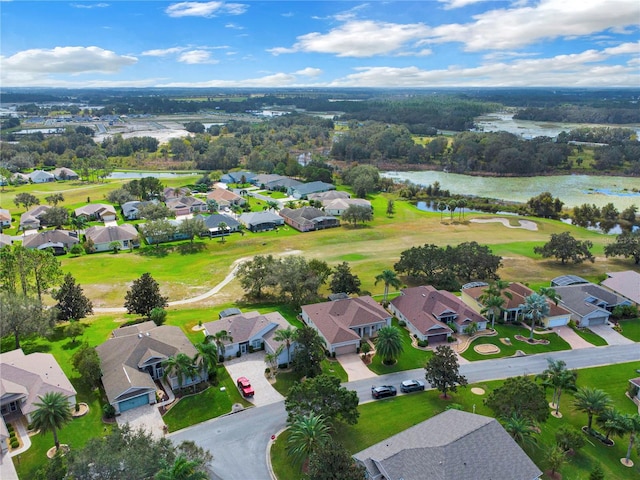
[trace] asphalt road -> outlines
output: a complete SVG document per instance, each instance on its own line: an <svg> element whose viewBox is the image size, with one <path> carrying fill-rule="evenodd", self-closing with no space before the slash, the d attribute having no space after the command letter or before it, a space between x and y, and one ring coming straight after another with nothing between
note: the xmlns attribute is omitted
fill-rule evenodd
<svg viewBox="0 0 640 480"><path fill-rule="evenodd" d="M271 478L267 463L267 448L271 436L286 427L286 414L283 401L266 406L248 409L241 412L211 420L179 431L168 436L173 441L178 443L184 440L191 440L211 452L214 458L211 465L215 474L212 478L216 480L267 480ZM569 368L583 368L636 361L640 361L640 344L631 344L590 348L549 353L516 358L506 358L474 362L460 366L460 370L470 383L507 378L515 376L541 373L547 366L547 359L564 360ZM424 369L418 369L381 376L375 379L375 385L389 384L398 386L402 380L413 378L424 379ZM372 380L368 379L344 384L347 388L357 391L361 402L371 401L371 392ZM635 369L629 372L629 379L634 375Z"/></svg>

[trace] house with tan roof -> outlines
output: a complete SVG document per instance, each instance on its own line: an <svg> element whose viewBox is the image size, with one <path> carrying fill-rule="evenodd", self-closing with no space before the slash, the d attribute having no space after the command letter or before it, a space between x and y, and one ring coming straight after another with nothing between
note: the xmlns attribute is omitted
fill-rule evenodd
<svg viewBox="0 0 640 480"><path fill-rule="evenodd" d="M166 187L163 191L163 196L165 200L173 199L182 197L187 196L191 194L191 190L189 188L185 187L174 188L170 187Z"/></svg>
<svg viewBox="0 0 640 480"><path fill-rule="evenodd" d="M33 229L36 230L46 225L41 224L41 216L51 208L50 206L46 205L38 205L26 212L21 215L20 222L20 230L29 230Z"/></svg>
<svg viewBox="0 0 640 480"><path fill-rule="evenodd" d="M165 202L167 207L172 210L175 216L182 216L202 212L206 212L208 208L205 202L196 197L190 196L181 196L183 197L169 199Z"/></svg>
<svg viewBox="0 0 640 480"><path fill-rule="evenodd" d="M526 303L526 298L535 292L528 287L518 282L513 282L503 292L502 297L504 301L502 319L503 322L519 322L524 320L523 317L522 306ZM549 315L541 320L543 324L547 328L567 325L571 318L571 311L560 303L557 306L552 300L546 299L549 306ZM468 288L463 287L460 298L468 305L477 312L481 312L484 308L481 298L488 286L488 284L481 282L481 285L472 286ZM554 289L559 293L557 288Z"/></svg>
<svg viewBox="0 0 640 480"><path fill-rule="evenodd" d="M371 202L368 201L368 200L356 198L336 198L338 199L326 200L322 200L323 210L329 215L334 215L339 216L343 214L348 208L352 206L372 208Z"/></svg>
<svg viewBox="0 0 640 480"><path fill-rule="evenodd" d="M104 221L104 222L116 220L117 214L115 209L112 205L99 203L97 204L90 204L74 209L74 217L84 217L88 221Z"/></svg>
<svg viewBox="0 0 640 480"><path fill-rule="evenodd" d="M0 431L6 431L6 422L10 422L22 417L26 418L26 423L30 423L32 413L38 408L34 405L46 394L52 392L62 393L67 399L70 408L75 406L77 392L55 359L51 354L38 352L25 355L22 349L18 349L0 354L0 412L2 416L0 423Z"/></svg>
<svg viewBox="0 0 640 480"><path fill-rule="evenodd" d="M330 191L308 194L308 200L313 200L322 202L337 199L347 199L352 197L348 192L344 191L332 190L328 190Z"/></svg>
<svg viewBox="0 0 640 480"><path fill-rule="evenodd" d="M601 282L601 285L614 293L622 296L632 302L637 306L640 306L640 273L629 270L628 269L627 271L607 273L608 278Z"/></svg>
<svg viewBox="0 0 640 480"><path fill-rule="evenodd" d="M381 328L391 325L392 315L388 312L370 296L362 296L354 298L350 298L314 304L302 306L301 317L305 324L317 330L320 336L325 340L327 349L332 354L339 355L349 353L357 353L362 338L374 337Z"/></svg>
<svg viewBox="0 0 640 480"><path fill-rule="evenodd" d="M427 479L450 480L536 480L542 476L542 472L513 439L496 419L454 409L450 409L443 412L365 449L354 455L355 460L366 469L366 478L372 480L422 480Z"/></svg>
<svg viewBox="0 0 640 480"><path fill-rule="evenodd" d="M94 252L112 251L114 248L114 242L118 242L120 250L134 248L138 248L140 244L138 232L134 226L129 224L124 224L117 226L92 226L85 231L85 236L93 242L93 246Z"/></svg>
<svg viewBox="0 0 640 480"><path fill-rule="evenodd" d="M47 230L29 235L24 235L22 238L22 244L25 248L42 250L44 249L51 248L55 255L63 255L76 244L80 242L76 233L71 231L61 230Z"/></svg>
<svg viewBox="0 0 640 480"><path fill-rule="evenodd" d="M340 220L333 216L328 214L321 210L314 207L306 206L298 209L283 208L279 211L279 215L283 218L286 223L295 229L302 232L321 230L340 226Z"/></svg>
<svg viewBox="0 0 640 480"><path fill-rule="evenodd" d="M242 196L227 189L221 188L215 188L207 194L207 200L211 200L215 201L218 205L220 207L242 206L246 204L246 200Z"/></svg>
<svg viewBox="0 0 640 480"><path fill-rule="evenodd" d="M78 180L79 176L76 172L70 169L65 167L55 169L51 172L54 176L56 180Z"/></svg>
<svg viewBox="0 0 640 480"><path fill-rule="evenodd" d="M9 227L11 226L12 218L9 210L5 209L0 209L0 226L5 227Z"/></svg>
<svg viewBox="0 0 640 480"><path fill-rule="evenodd" d="M268 353L274 354L279 351L277 361L278 365L287 364L287 352L283 343L275 340L274 336L277 330L287 328L291 326L285 318L278 312L273 312L264 314L255 311L224 316L215 321L208 322L203 324L205 336L212 335L225 330L232 339L224 342L224 358L239 356L257 350L264 349ZM292 357L295 350L295 341L289 346Z"/></svg>
<svg viewBox="0 0 640 480"><path fill-rule="evenodd" d="M155 381L160 382L164 374L163 362L181 352L192 359L198 351L178 326L157 325L151 321L143 323L114 330L110 339L95 348L101 361L102 381L108 401L115 409L117 414L141 406L156 403L156 392L159 388ZM182 388L207 380L206 369L202 369L197 376L183 378ZM180 388L177 376L173 375L166 378L171 389Z"/></svg>
<svg viewBox="0 0 640 480"><path fill-rule="evenodd" d="M401 295L393 299L389 305L389 309L399 320L403 320L412 334L420 340L432 342L442 342L447 340L453 332L464 333L466 329L473 325L480 331L486 329L487 321L484 317L474 310L453 294L444 290L438 290L432 286L420 286L401 290Z"/></svg>

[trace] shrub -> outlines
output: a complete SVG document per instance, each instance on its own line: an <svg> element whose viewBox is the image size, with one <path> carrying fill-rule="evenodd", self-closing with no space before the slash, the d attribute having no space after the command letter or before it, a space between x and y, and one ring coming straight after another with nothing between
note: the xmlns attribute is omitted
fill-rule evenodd
<svg viewBox="0 0 640 480"><path fill-rule="evenodd" d="M17 436L15 432L16 431L12 431L11 433L10 431L10 439L12 440L16 438Z"/></svg>
<svg viewBox="0 0 640 480"><path fill-rule="evenodd" d="M14 430L13 424L9 423L7 424L6 425L8 432L13 432Z"/></svg>
<svg viewBox="0 0 640 480"><path fill-rule="evenodd" d="M271 369L268 367L266 367L265 370L265 374L268 375L271 373Z"/></svg>
<svg viewBox="0 0 640 480"><path fill-rule="evenodd" d="M428 345L428 340L419 340L417 343L418 346L421 347L427 347Z"/></svg>
<svg viewBox="0 0 640 480"><path fill-rule="evenodd" d="M103 413L106 419L114 418L116 413L115 408L113 405L109 404L104 404L102 408L103 409Z"/></svg>
<svg viewBox="0 0 640 480"><path fill-rule="evenodd" d="M241 357L241 352L239 349L236 353L236 357L239 358Z"/></svg>
<svg viewBox="0 0 640 480"><path fill-rule="evenodd" d="M15 439L10 442L10 445L13 450L14 449L19 447L19 441L16 439Z"/></svg>
<svg viewBox="0 0 640 480"><path fill-rule="evenodd" d="M31 431L35 428L34 427L32 423L29 423L27 427L28 430Z"/></svg>
<svg viewBox="0 0 640 480"><path fill-rule="evenodd" d="M80 404L78 403L76 403L75 406L75 412L79 412L80 408Z"/></svg>
<svg viewBox="0 0 640 480"><path fill-rule="evenodd" d="M406 321L402 320L399 320L398 325L401 327L406 327Z"/></svg>
<svg viewBox="0 0 640 480"><path fill-rule="evenodd" d="M164 324L166 320L167 316L167 312L163 308L157 307L151 310L149 314L149 318L158 326L160 326Z"/></svg>
<svg viewBox="0 0 640 480"><path fill-rule="evenodd" d="M451 343L456 341L455 337L451 336L447 338L447 340L450 344Z"/></svg>
<svg viewBox="0 0 640 480"><path fill-rule="evenodd" d="M74 256L79 256L86 252L82 245L78 243L74 245L70 248L69 253Z"/></svg>

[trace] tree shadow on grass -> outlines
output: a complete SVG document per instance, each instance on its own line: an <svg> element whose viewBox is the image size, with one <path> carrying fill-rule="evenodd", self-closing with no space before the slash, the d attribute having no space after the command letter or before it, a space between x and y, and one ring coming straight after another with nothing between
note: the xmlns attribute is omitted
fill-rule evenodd
<svg viewBox="0 0 640 480"><path fill-rule="evenodd" d="M143 256L162 258L167 256L172 250L172 247L162 246L153 246L151 247L141 248L138 253Z"/></svg>
<svg viewBox="0 0 640 480"><path fill-rule="evenodd" d="M193 254L201 252L206 249L206 245L202 243L187 243L177 246L178 252L182 255L186 255Z"/></svg>

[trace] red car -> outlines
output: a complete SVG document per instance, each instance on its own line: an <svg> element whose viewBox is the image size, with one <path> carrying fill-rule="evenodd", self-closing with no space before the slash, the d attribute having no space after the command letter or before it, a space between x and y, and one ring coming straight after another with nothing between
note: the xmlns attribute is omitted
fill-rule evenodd
<svg viewBox="0 0 640 480"><path fill-rule="evenodd" d="M253 397L254 395L254 390L249 381L246 377L241 377L237 379L237 385L244 397Z"/></svg>

